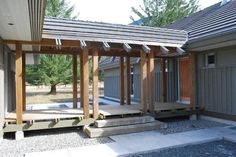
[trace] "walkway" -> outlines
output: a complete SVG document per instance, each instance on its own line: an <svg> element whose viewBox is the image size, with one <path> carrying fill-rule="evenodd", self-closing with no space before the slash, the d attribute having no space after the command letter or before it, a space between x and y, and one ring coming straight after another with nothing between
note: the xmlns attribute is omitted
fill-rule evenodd
<svg viewBox="0 0 236 157"><path fill-rule="evenodd" d="M87 157L98 156L106 157L119 156L140 152L145 151L167 148L167 147L182 146L190 144L196 144L223 139L224 139L236 142L236 130L229 127L220 128L202 129L200 130L164 135L156 131L128 134L124 135L110 136L115 141L112 143L104 144L74 148L67 149L57 150L42 152L38 152L26 154L26 157L42 157L40 156L49 157L53 156L62 157L76 157L79 155L86 155Z"/></svg>

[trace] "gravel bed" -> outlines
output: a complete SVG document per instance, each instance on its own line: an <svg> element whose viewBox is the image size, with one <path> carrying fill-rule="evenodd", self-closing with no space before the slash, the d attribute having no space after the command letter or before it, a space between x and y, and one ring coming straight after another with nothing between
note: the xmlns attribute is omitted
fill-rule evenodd
<svg viewBox="0 0 236 157"><path fill-rule="evenodd" d="M226 124L212 121L204 120L177 120L179 121L165 122L167 124L167 128L163 128L159 130L162 134L169 134L181 132L196 130L201 129L207 128L220 127L224 127L228 125Z"/></svg>
<svg viewBox="0 0 236 157"><path fill-rule="evenodd" d="M86 136L83 132L81 128L65 128L63 129L59 129L47 130L37 131L25 132L25 138L21 140L16 141L15 139L14 141L14 134L7 134L5 138L1 143L0 141L0 157L23 157L25 153L44 151L51 150L61 149L91 145L102 144L112 142L114 141L107 137L97 138L90 138Z"/></svg>
<svg viewBox="0 0 236 157"><path fill-rule="evenodd" d="M210 142L202 144L190 145L183 147L170 148L162 150L159 150L141 153L134 154L126 156L127 157L235 157L236 155L236 143L228 141L220 140L222 141L218 141Z"/></svg>

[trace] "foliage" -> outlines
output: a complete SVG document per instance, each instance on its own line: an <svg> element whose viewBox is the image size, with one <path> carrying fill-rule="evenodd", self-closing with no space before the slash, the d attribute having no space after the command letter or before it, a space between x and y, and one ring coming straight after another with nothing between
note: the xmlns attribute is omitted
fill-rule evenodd
<svg viewBox="0 0 236 157"><path fill-rule="evenodd" d="M162 27L167 25L177 20L190 15L198 10L199 6L198 4L198 0L143 0L144 7L140 6L140 8L136 8L132 7L132 11L143 21L143 25L147 26L158 27ZM132 16L131 18L133 20L134 20Z"/></svg>
<svg viewBox="0 0 236 157"><path fill-rule="evenodd" d="M41 77L42 82L46 85L56 85L60 83L62 83L66 84L72 81L72 64L71 57L59 55L55 56L56 55L41 55L41 63L39 69L39 73Z"/></svg>
<svg viewBox="0 0 236 157"><path fill-rule="evenodd" d="M68 2L64 0L47 0L47 4L45 13L46 15L46 16L62 18L76 19L78 17L76 16L72 16L72 14L74 10L74 6L70 6Z"/></svg>
<svg viewBox="0 0 236 157"><path fill-rule="evenodd" d="M40 64L38 65L27 65L26 70L27 82L36 85L50 85L52 90L48 93L50 94L56 94L56 85L57 85L61 83L67 84L71 82L72 76L71 57L67 56L57 55L40 55ZM72 12L74 11L74 6L70 6L68 2L64 0L47 0L47 4L45 12L46 16L62 18L68 18L73 19L77 18L76 16L72 16Z"/></svg>

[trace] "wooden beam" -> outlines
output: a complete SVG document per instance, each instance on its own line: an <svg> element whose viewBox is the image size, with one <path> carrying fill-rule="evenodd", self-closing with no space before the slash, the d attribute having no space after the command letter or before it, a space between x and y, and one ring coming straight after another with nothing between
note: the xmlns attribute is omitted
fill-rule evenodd
<svg viewBox="0 0 236 157"><path fill-rule="evenodd" d="M181 47L176 47L176 51L181 55L183 55L185 53L185 49L184 51Z"/></svg>
<svg viewBox="0 0 236 157"><path fill-rule="evenodd" d="M170 51L164 46L160 46L160 49L161 53L165 55L169 53Z"/></svg>
<svg viewBox="0 0 236 157"><path fill-rule="evenodd" d="M73 67L73 108L77 109L78 105L77 107L77 99L78 101L77 94L77 55L74 54L72 57Z"/></svg>
<svg viewBox="0 0 236 157"><path fill-rule="evenodd" d="M146 90L147 84L147 68L146 57L146 53L144 51L140 51L141 61L140 59L141 63L140 61L141 65L141 109L145 114L147 111L146 97L147 95L146 96L147 88Z"/></svg>
<svg viewBox="0 0 236 157"><path fill-rule="evenodd" d="M151 50L147 45L143 45L142 48L146 53L150 53Z"/></svg>
<svg viewBox="0 0 236 157"><path fill-rule="evenodd" d="M58 38L56 38L55 41L56 45L56 49L61 50L61 40Z"/></svg>
<svg viewBox="0 0 236 157"><path fill-rule="evenodd" d="M120 105L124 105L124 57L120 57Z"/></svg>
<svg viewBox="0 0 236 157"><path fill-rule="evenodd" d="M87 45L85 41L84 40L80 40L80 48L83 49L87 47Z"/></svg>
<svg viewBox="0 0 236 157"><path fill-rule="evenodd" d="M123 47L126 52L130 52L132 49L129 44L125 43L124 42Z"/></svg>
<svg viewBox="0 0 236 157"><path fill-rule="evenodd" d="M83 79L81 78L85 77L82 75L84 74L83 69L83 56L81 52L80 57L80 107L83 108L83 104L84 104L82 97L83 99L83 93L84 95L83 89L84 91L83 84L84 86L83 82Z"/></svg>
<svg viewBox="0 0 236 157"><path fill-rule="evenodd" d="M23 94L22 85L23 87L22 80L22 71L23 73L22 69L23 65L22 54L22 45L18 43L16 45L16 50L15 67L16 65L15 69L16 75L15 73L16 81L15 87L16 89L16 118L17 124L22 124L22 120L23 106Z"/></svg>
<svg viewBox="0 0 236 157"><path fill-rule="evenodd" d="M18 40L20 41L14 40L3 40L3 42L1 43L6 44L14 44L18 43L24 45L34 45L38 46L36 45L41 46L54 46L56 47L55 39L43 39L40 41L32 41ZM61 42L61 47L79 47L80 45L80 41L76 40L61 40L60 38Z"/></svg>
<svg viewBox="0 0 236 157"><path fill-rule="evenodd" d="M25 53L22 53L22 95L23 103L22 101L23 107L23 111L26 111L26 90L25 77L26 59Z"/></svg>
<svg viewBox="0 0 236 157"><path fill-rule="evenodd" d="M162 58L161 61L161 67L162 75L161 73L162 87L162 102L166 102L167 94L167 82L166 78L167 80L166 73L166 59Z"/></svg>
<svg viewBox="0 0 236 157"><path fill-rule="evenodd" d="M78 48L79 49L72 48L74 49L63 49L63 48L60 50L54 49L46 50L42 49L39 51L23 51L26 53L44 54L52 54L69 55L67 54L71 55L75 54L80 55L82 52L82 50ZM132 49L130 53L128 53L124 51L120 51L117 49L110 48L112 49L108 52L104 51L103 49L99 50L99 51L98 55L101 56L115 56L119 57L121 56L126 57L124 56L135 57L140 57L140 52ZM90 50L89 55L92 55L92 53Z"/></svg>
<svg viewBox="0 0 236 157"><path fill-rule="evenodd" d="M110 46L107 42L104 41L102 45L103 49L107 52L110 51L111 47Z"/></svg>
<svg viewBox="0 0 236 157"><path fill-rule="evenodd" d="M155 78L154 63L155 55L153 50L152 49L149 55L149 62L148 60L149 66L147 67L149 67L148 71L149 75L149 111L152 113L154 113L154 106L155 102L154 98L155 88L154 90L155 85L154 82Z"/></svg>
<svg viewBox="0 0 236 157"><path fill-rule="evenodd" d="M191 52L189 55L190 66L189 71L190 69L190 78L189 76L190 80L190 108L194 110L196 109L196 58L197 58L195 53Z"/></svg>
<svg viewBox="0 0 236 157"><path fill-rule="evenodd" d="M127 98L126 103L128 105L132 104L131 103L131 76L130 78L131 74L130 59L130 57L126 57L126 80L127 78L126 83L127 81L126 86L126 100Z"/></svg>
<svg viewBox="0 0 236 157"><path fill-rule="evenodd" d="M95 48L92 59L93 61L93 71L92 69L93 73L93 93L92 91L93 99L93 118L96 119L98 118L99 114L99 106L98 97L99 93L98 82L98 70L99 72L98 65L98 50L96 49Z"/></svg>
<svg viewBox="0 0 236 157"><path fill-rule="evenodd" d="M82 100L83 102L83 110L85 119L88 119L89 117L89 71L88 54L88 50L89 49L85 48L84 47L82 55L83 61L83 65L82 63L83 67L82 66L83 70L83 77L80 78L83 80Z"/></svg>
<svg viewBox="0 0 236 157"><path fill-rule="evenodd" d="M81 119L83 120L77 119L62 119L58 122L56 123L52 121L46 121L34 122L33 124L25 123L19 125L15 124L6 125L3 129L4 133L9 132L23 131L38 130L53 129L58 128L75 127L89 125L94 124L95 120L92 118L88 118L90 119Z"/></svg>

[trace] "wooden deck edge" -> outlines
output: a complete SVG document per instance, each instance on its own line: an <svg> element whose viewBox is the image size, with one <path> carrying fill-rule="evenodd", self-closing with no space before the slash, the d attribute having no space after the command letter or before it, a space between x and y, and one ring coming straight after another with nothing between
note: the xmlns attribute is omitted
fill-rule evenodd
<svg viewBox="0 0 236 157"><path fill-rule="evenodd" d="M61 120L57 122L53 121L38 122L32 123L34 124L24 123L19 125L15 124L11 124L7 125L3 128L3 132L5 133L8 132L25 131L38 130L49 129L58 128L75 127L89 125L94 123L96 121L92 118L88 118L90 119L85 119L81 120L77 119L67 120Z"/></svg>
<svg viewBox="0 0 236 157"><path fill-rule="evenodd" d="M195 114L201 114L201 111L199 110L179 110L176 112L171 112L173 111L165 112L161 112L155 113L155 117L156 119L165 118L179 117L182 116L189 116Z"/></svg>

